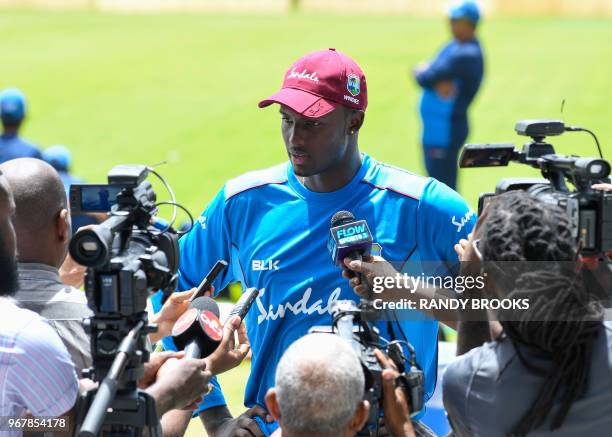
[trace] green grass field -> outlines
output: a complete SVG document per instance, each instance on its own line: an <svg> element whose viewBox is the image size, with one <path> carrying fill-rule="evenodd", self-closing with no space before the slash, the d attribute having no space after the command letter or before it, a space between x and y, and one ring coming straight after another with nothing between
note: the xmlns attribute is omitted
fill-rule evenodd
<svg viewBox="0 0 612 437"><path fill-rule="evenodd" d="M160 169L174 188L179 200L196 215L227 179L249 170L270 166L285 159L277 109L258 110L257 101L278 89L285 70L295 58L315 49L335 47L357 59L367 75L370 100L365 124L360 135L361 149L381 160L421 173L423 168L418 140L419 132L416 105L419 92L408 73L416 62L430 57L449 37L444 19L397 16L303 16L116 15L81 12L0 11L2 67L0 86L20 86L29 98L31 115L23 134L42 146L65 144L74 151L74 172L92 182L103 182L107 171L115 164L134 162L152 164L166 159L170 163ZM549 116L587 127L598 133L606 158L612 158L612 80L612 20L596 18L497 18L484 21L480 34L486 54L486 79L471 113L472 129L469 142L525 142L512 131L516 120ZM499 177L536 175L536 171L516 166L507 169L463 170L459 190L475 208L479 192L493 189ZM596 148L588 135L575 133L555 140L558 152L595 156ZM233 411L240 412L241 390L249 368L245 366L223 377ZM562 99L566 99L564 113L560 113ZM198 423L189 429L197 436Z"/></svg>

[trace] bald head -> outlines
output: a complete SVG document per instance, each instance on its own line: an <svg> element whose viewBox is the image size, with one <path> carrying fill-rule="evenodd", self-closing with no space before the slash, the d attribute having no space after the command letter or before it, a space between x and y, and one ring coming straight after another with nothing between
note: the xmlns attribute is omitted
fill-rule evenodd
<svg viewBox="0 0 612 437"><path fill-rule="evenodd" d="M53 265L61 262L65 256L66 245L69 238L69 218L67 210L67 199L62 182L57 172L53 167L41 160L30 158L14 159L0 164L0 170L6 177L14 198L16 209L13 223L16 231L19 257L19 261L30 262L40 262ZM60 261L56 260L60 256Z"/></svg>
<svg viewBox="0 0 612 437"><path fill-rule="evenodd" d="M340 436L351 435L362 426L367 416L367 407L363 406L364 383L364 374L358 357L350 346L336 335L326 334L311 334L303 337L292 344L283 355L276 370L275 387L275 394L280 410L280 419L283 434L318 436Z"/></svg>
<svg viewBox="0 0 612 437"><path fill-rule="evenodd" d="M15 207L9 185L1 171L0 172L0 296L12 295L16 291L17 287L16 252L15 234L12 223L13 216Z"/></svg>

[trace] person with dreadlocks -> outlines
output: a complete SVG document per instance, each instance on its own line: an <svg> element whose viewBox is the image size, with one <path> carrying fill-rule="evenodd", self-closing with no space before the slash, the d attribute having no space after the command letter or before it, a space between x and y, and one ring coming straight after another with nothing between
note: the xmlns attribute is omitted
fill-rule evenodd
<svg viewBox="0 0 612 437"><path fill-rule="evenodd" d="M521 191L513 191L495 197L480 217L473 234L455 247L464 268L461 275L480 274L486 278L486 288L476 297L500 299L529 299L529 309L499 311L498 321L488 321L486 312L460 311L456 314L435 312L428 314L439 320L458 320L458 358L447 367L443 380L443 401L455 436L544 436L609 435L612 428L612 322L603 322L603 310L596 295L585 289L579 266L579 245L573 235L568 217L561 209L544 203ZM361 273L365 280L344 273L356 293L365 297L375 277L394 277L398 271L381 257L370 257L360 261L345 259L347 269ZM379 296L386 300L415 296L427 299L445 299L454 294L431 293L418 288L413 295L392 287L384 289ZM463 296L474 296L475 290Z"/></svg>
<svg viewBox="0 0 612 437"><path fill-rule="evenodd" d="M498 298L529 298L529 310L499 313L501 333L493 340L474 348L450 364L443 379L444 405L456 436L545 436L608 435L612 427L612 323L603 321L603 311L597 300L584 286L576 261L579 257L579 246L571 231L571 225L566 214L561 210L538 200L521 191L514 191L495 197L480 218L473 234L459 252L463 261L481 260L483 272L489 277L487 292Z"/></svg>

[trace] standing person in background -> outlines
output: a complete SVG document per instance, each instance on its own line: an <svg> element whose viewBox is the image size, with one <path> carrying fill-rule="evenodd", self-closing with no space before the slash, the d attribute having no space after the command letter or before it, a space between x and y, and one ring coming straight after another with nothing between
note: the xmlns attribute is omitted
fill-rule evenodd
<svg viewBox="0 0 612 437"><path fill-rule="evenodd" d="M10 88L0 92L0 116L3 127L3 132L0 138L0 163L13 159L23 157L41 158L41 152L35 145L19 137L18 133L26 114L26 103L24 94L19 90L14 88Z"/></svg>
<svg viewBox="0 0 612 437"><path fill-rule="evenodd" d="M53 167L58 173L64 186L67 195L69 194L70 186L72 184L84 183L83 180L71 174L71 166L72 160L70 151L66 146L60 145L54 145L44 150L42 154L42 159Z"/></svg>
<svg viewBox="0 0 612 437"><path fill-rule="evenodd" d="M475 32L480 18L479 7L473 1L466 1L451 9L449 15L453 40L442 49L431 63L421 63L414 68L413 75L417 82L423 89L419 110L422 122L422 143L427 171L429 175L455 189L457 177L457 156L469 133L467 111L481 84L484 68L483 54Z"/></svg>
<svg viewBox="0 0 612 437"><path fill-rule="evenodd" d="M69 198L70 186L73 184L80 184L86 182L81 179L71 174L72 162L71 154L69 149L62 145L54 145L44 150L42 154L42 159L53 167L58 173L64 188L67 198ZM72 234L76 233L78 229L90 225L95 225L106 219L105 214L85 213L71 213L72 221ZM82 283L71 284L80 289ZM76 266L73 260L66 266Z"/></svg>

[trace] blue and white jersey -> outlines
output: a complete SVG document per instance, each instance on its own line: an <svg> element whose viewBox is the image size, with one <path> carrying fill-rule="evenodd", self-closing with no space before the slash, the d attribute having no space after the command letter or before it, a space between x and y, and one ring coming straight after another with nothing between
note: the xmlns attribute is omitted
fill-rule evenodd
<svg viewBox="0 0 612 437"><path fill-rule="evenodd" d="M0 163L2 163L12 159L28 157L42 159L42 155L39 149L33 144L23 139L16 135L10 135L4 134L0 136Z"/></svg>
<svg viewBox="0 0 612 437"><path fill-rule="evenodd" d="M348 210L357 218L367 221L375 241L382 246L382 254L388 261L458 261L453 246L461 238L466 238L475 223L475 214L457 193L434 179L422 177L378 162L363 154L363 164L350 183L335 192L319 193L310 191L299 182L290 164L286 163L265 170L248 173L228 182L204 211L191 231L180 240L180 269L179 289L196 287L218 259L229 260L229 268L214 281L215 290L221 290L232 281L240 281L244 287L257 287L261 293L245 319L253 355L251 373L246 389L245 405L250 407L257 404L263 407L266 391L273 386L277 363L288 346L314 326L331 324L330 307L335 300L344 299L359 300L334 264L326 247L330 230L330 220L337 211ZM430 397L436 384L438 323L424 317L419 321L401 321L402 329L416 350L418 362L425 372L426 398ZM202 409L225 404L218 386L205 398ZM377 324L383 336L390 339L386 321ZM165 339L165 348L172 348L170 339ZM159 309L159 294L153 306Z"/></svg>

